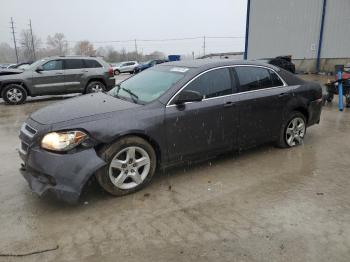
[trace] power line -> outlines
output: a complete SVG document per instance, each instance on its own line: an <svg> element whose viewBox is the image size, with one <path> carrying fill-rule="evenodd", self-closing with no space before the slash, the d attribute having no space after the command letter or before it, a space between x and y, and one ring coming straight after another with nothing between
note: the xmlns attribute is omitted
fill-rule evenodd
<svg viewBox="0 0 350 262"><path fill-rule="evenodd" d="M89 41L89 42L98 44L105 43L122 43L139 41L140 42L156 42L175 41L181 41L190 40L203 39L203 36L198 36L196 37L191 37L175 38L155 39L140 39L120 40L115 40L95 41ZM206 36L207 39L242 39L245 37L243 36ZM67 41L72 43L77 42L81 42L76 40L77 41Z"/></svg>
<svg viewBox="0 0 350 262"><path fill-rule="evenodd" d="M13 19L11 16L11 21L10 21L12 32L14 44L15 49L16 59L17 63L19 63L18 54L16 40L15 36L14 25Z"/></svg>

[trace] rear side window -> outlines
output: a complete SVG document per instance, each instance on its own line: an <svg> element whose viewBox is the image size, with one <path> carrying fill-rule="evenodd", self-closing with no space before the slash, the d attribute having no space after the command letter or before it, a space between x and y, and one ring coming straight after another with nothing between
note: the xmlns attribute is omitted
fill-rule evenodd
<svg viewBox="0 0 350 262"><path fill-rule="evenodd" d="M204 98L210 98L215 97L232 94L232 86L230 72L228 68L222 68L220 69L216 69L203 74L191 82L184 90L189 90L198 92L204 96Z"/></svg>
<svg viewBox="0 0 350 262"><path fill-rule="evenodd" d="M81 59L66 59L65 61L64 59L65 65L65 69L80 69L84 68L83 60Z"/></svg>
<svg viewBox="0 0 350 262"><path fill-rule="evenodd" d="M42 66L44 70L45 71L58 70L62 70L62 60L52 60L48 62L43 65Z"/></svg>
<svg viewBox="0 0 350 262"><path fill-rule="evenodd" d="M88 60L87 58L85 61L84 59L85 68L101 68L102 66L98 61L90 59Z"/></svg>
<svg viewBox="0 0 350 262"><path fill-rule="evenodd" d="M240 92L250 91L279 86L283 86L283 83L276 74L272 71L268 69L260 67L245 66L243 67L234 67L240 84Z"/></svg>
<svg viewBox="0 0 350 262"><path fill-rule="evenodd" d="M283 83L279 76L273 71L271 70L269 70L273 85L273 87L278 86L283 86Z"/></svg>

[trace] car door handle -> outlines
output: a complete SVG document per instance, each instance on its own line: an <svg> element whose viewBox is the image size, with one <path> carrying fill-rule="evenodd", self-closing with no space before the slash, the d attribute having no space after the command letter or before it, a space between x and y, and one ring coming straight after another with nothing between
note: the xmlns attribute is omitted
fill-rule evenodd
<svg viewBox="0 0 350 262"><path fill-rule="evenodd" d="M280 93L278 97L282 98L283 97L289 96L291 94L287 93L281 93L281 95Z"/></svg>
<svg viewBox="0 0 350 262"><path fill-rule="evenodd" d="M88 70L85 70L81 71L85 73L86 72L90 72Z"/></svg>
<svg viewBox="0 0 350 262"><path fill-rule="evenodd" d="M224 105L225 108L230 107L234 107L235 105L236 104L230 101L228 103L227 101Z"/></svg>
<svg viewBox="0 0 350 262"><path fill-rule="evenodd" d="M61 72L57 72L56 75L63 75L63 73Z"/></svg>

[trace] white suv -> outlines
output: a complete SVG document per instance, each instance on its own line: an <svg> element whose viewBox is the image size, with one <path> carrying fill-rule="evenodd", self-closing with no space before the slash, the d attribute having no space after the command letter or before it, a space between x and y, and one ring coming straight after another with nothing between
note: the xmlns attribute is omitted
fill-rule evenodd
<svg viewBox="0 0 350 262"><path fill-rule="evenodd" d="M137 61L127 61L112 65L113 71L114 69L114 74L117 75L121 73L130 73L132 74L137 66L139 65Z"/></svg>

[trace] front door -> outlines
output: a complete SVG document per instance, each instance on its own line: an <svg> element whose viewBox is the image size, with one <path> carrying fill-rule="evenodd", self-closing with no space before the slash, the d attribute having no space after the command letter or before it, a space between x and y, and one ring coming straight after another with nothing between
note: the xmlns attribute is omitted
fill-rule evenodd
<svg viewBox="0 0 350 262"><path fill-rule="evenodd" d="M33 71L32 79L33 89L33 95L41 95L60 94L65 92L64 77L63 65L62 60L58 59L49 61L42 65L42 71Z"/></svg>
<svg viewBox="0 0 350 262"><path fill-rule="evenodd" d="M202 154L210 154L226 150L230 150L236 142L236 138L238 121L238 114L236 105L238 97L232 94L233 86L232 76L229 68L223 68L210 71L203 74L196 78L186 86L183 90L197 91L205 97L201 102L191 102L178 106L170 103L165 110L166 134L169 162L175 162L191 158Z"/></svg>

